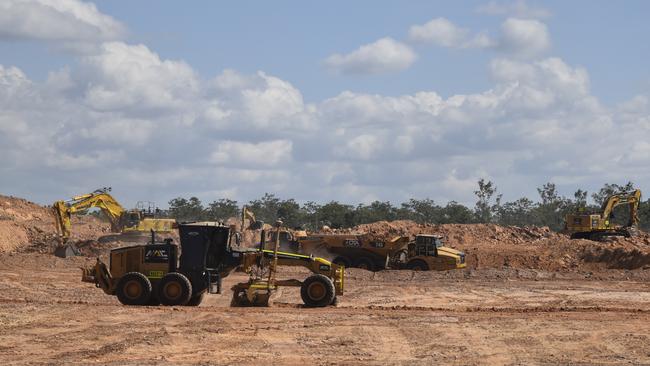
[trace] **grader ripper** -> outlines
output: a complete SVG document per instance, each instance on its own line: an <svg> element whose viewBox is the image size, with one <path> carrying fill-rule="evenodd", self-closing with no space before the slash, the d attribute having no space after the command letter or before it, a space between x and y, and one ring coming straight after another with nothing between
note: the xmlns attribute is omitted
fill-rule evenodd
<svg viewBox="0 0 650 366"><path fill-rule="evenodd" d="M338 296L343 294L344 284L344 268L322 258L278 251L279 243L271 250L264 248L264 230L259 249L243 248L233 248L232 241L238 237L229 227L218 224L204 223L179 224L180 248L169 239L161 243L155 243L153 233L151 244L113 249L110 254L110 262L108 266L99 259L94 267L83 269L82 281L93 283L107 294L116 296L120 302L126 305L199 305L206 293L221 293L221 280L239 267L249 274L249 281L233 285L232 306L267 306L273 292L283 286L299 286L302 299L306 306L321 307L335 304ZM303 281L293 279L281 280L276 278L278 266L300 266L309 269L313 274Z"/></svg>

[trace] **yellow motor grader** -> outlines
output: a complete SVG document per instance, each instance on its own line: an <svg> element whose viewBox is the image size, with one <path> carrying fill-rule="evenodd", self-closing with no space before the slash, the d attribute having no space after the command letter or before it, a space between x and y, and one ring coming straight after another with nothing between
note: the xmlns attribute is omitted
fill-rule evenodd
<svg viewBox="0 0 650 366"><path fill-rule="evenodd" d="M273 250L264 248L265 230L259 248L240 248L232 243L239 237L230 227L217 223L199 222L178 225L180 237L180 247L170 239L157 243L153 234L150 244L113 249L110 254L110 261L108 266L98 258L94 267L82 269L82 281L93 283L107 294L116 296L120 302L126 305L182 305L195 306L200 304L205 293L221 293L221 280L239 268L249 274L249 280L233 286L232 306L267 306L273 292L282 286L300 287L301 297L306 306L321 307L335 304L338 296L344 293L344 268L322 258L279 251L278 241ZM276 278L277 266L300 266L309 269L313 274L302 281L294 279L283 280Z"/></svg>

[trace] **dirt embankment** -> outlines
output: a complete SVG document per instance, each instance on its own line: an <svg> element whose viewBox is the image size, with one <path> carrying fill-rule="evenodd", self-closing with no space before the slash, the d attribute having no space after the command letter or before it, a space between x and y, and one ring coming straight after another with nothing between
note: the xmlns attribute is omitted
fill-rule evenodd
<svg viewBox="0 0 650 366"><path fill-rule="evenodd" d="M53 215L49 207L39 205L24 199L0 195L0 253L4 253L16 251L29 251L50 252L56 245L56 232ZM73 230L71 238L72 242L82 242L90 240L95 240L100 236L110 232L110 225L91 216L73 216L72 221Z"/></svg>
<svg viewBox="0 0 650 366"><path fill-rule="evenodd" d="M443 235L446 245L467 252L467 264L470 269L528 269L550 271L597 271L609 269L650 269L650 236L643 232L632 238L613 238L603 242L595 242L587 240L570 240L566 235L554 232L545 227L506 227L490 224L447 224L443 225L421 224L406 220L389 222L385 221L362 225L349 229L326 231L334 233L350 233L367 235L374 240L389 240L396 236L414 236L421 233ZM53 216L49 208L18 198L0 195L0 253L19 251L25 252L36 251L45 253L52 252L57 243ZM92 216L73 216L72 242L83 248L88 248L88 255L96 255L98 251L110 249L120 243L98 244L96 240L110 232L110 225ZM246 246L252 245L259 240L259 230L253 231L244 231L241 243ZM227 223L238 225L237 220L232 219Z"/></svg>
<svg viewBox="0 0 650 366"><path fill-rule="evenodd" d="M334 233L350 233L367 235L374 240L387 240L396 236L414 236L419 233L444 235L446 245L466 252L468 267L473 269L490 268L535 269L550 271L595 271L605 269L650 269L650 235L644 232L632 238L611 238L604 242L597 242L586 240L572 240L566 235L552 231L547 227L504 227L492 224L445 224L441 225L421 224L406 220L388 222L384 221L362 225L349 229L327 231Z"/></svg>

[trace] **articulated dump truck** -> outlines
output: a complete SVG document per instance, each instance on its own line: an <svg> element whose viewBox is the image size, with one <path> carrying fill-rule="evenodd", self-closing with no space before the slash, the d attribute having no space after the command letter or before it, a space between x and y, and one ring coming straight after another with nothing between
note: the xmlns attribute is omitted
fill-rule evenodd
<svg viewBox="0 0 650 366"><path fill-rule="evenodd" d="M82 281L92 283L109 295L116 296L121 303L127 305L176 305L198 306L206 293L221 293L221 281L239 267L249 275L249 280L233 286L232 306L267 306L272 293L281 286L299 286L303 302L310 307L322 307L336 304L338 296L344 293L344 271L342 267L322 258L292 253L280 252L277 241L274 250L265 249L263 244L259 249L238 247L236 233L229 227L216 223L200 222L202 223L179 224L180 246L169 239L157 243L153 234L150 244L118 248L111 251L108 265L98 258L94 267L82 269ZM312 275L303 280L289 279L276 279L277 266L300 266L310 270Z"/></svg>
<svg viewBox="0 0 650 366"><path fill-rule="evenodd" d="M399 236L386 241L368 239L365 235L343 234L311 234L303 236L296 236L295 241L300 251L307 253L311 252L318 253L325 251L332 255L334 263L348 267L355 267L374 271L384 269L439 270L446 270L466 268L465 254L460 251L444 246L442 236L421 234L416 236L414 241L404 236Z"/></svg>

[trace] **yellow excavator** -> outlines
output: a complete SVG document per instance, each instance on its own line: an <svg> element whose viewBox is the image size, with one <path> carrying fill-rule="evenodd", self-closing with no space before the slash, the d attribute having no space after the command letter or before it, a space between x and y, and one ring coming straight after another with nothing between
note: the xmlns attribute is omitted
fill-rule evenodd
<svg viewBox="0 0 650 366"><path fill-rule="evenodd" d="M55 219L56 230L62 244L66 243L70 237L71 233L71 215L76 214L83 213L92 208L99 208L108 218L111 224L111 230L116 233L127 234L132 234L132 236L140 236L148 233L152 230L159 233L168 233L177 227L175 219L167 219L155 218L156 211L152 204L145 208L143 204L139 204L136 209L128 210L125 209L109 194L111 187L95 190L94 192L73 197L69 200L65 201L60 200L55 202L52 207ZM120 239L120 236L108 236L112 239Z"/></svg>
<svg viewBox="0 0 650 366"><path fill-rule="evenodd" d="M609 236L618 236L631 237L631 230L639 223L638 212L638 207L641 200L641 190L637 190L615 194L608 197L601 208L600 212L592 213L579 213L567 215L565 219L565 229L572 239L588 239L598 241ZM611 221L614 208L622 205L629 205L629 220L625 226L614 225Z"/></svg>

